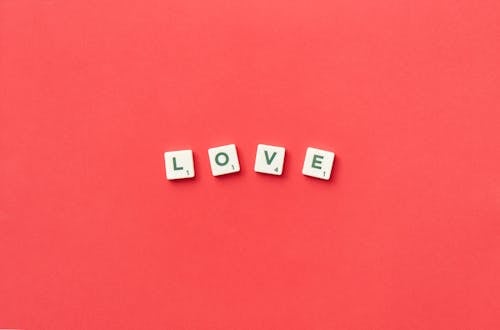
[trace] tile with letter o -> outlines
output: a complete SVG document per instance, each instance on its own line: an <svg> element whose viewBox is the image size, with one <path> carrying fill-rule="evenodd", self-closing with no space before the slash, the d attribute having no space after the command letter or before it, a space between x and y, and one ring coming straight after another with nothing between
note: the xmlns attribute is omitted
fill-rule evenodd
<svg viewBox="0 0 500 330"><path fill-rule="evenodd" d="M240 172L240 167L236 147L233 143L229 145L225 145L208 149L210 163L212 174L213 176L217 176Z"/></svg>

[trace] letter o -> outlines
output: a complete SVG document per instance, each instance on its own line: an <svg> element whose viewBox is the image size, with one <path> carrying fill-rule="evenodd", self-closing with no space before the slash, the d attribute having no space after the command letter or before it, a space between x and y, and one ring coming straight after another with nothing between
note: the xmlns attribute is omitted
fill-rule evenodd
<svg viewBox="0 0 500 330"><path fill-rule="evenodd" d="M229 161L229 156L224 152L218 152L215 157L215 162L218 164L216 165L222 166L227 165ZM222 162L219 161L219 156L222 156L226 159Z"/></svg>

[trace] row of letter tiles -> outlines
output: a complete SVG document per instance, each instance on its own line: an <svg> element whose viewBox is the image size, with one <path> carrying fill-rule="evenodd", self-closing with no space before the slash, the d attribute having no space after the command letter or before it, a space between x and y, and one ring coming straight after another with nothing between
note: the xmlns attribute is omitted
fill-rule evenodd
<svg viewBox="0 0 500 330"><path fill-rule="evenodd" d="M302 173L305 175L325 180L329 180L330 178L335 156L334 152L308 147L306 153ZM231 144L208 149L208 152L212 175L217 176L240 172L240 168L236 146ZM255 172L263 173L273 175L282 175L284 165L285 151L284 147L259 144L257 148L255 163L254 168ZM166 173L167 180L171 180L193 178L195 174L192 150L180 150L178 151L169 151L164 154Z"/></svg>

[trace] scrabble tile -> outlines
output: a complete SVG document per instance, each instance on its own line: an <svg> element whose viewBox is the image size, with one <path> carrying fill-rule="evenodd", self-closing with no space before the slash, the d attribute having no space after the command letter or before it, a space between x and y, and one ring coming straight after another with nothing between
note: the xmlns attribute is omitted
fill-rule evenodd
<svg viewBox="0 0 500 330"><path fill-rule="evenodd" d="M209 158L211 167L212 175L217 176L233 173L240 172L240 167L236 147L233 143L229 145L225 145L208 149Z"/></svg>
<svg viewBox="0 0 500 330"><path fill-rule="evenodd" d="M335 154L332 152L324 150L308 147L306 153L302 173L307 176L309 176L325 180L329 180L331 175Z"/></svg>
<svg viewBox="0 0 500 330"><path fill-rule="evenodd" d="M170 180L193 178L195 175L192 150L181 150L177 151L173 151L165 152L164 154L166 173L167 179Z"/></svg>
<svg viewBox="0 0 500 330"><path fill-rule="evenodd" d="M260 144L257 147L256 157L254 169L256 172L269 174L274 175L282 175L284 162L285 152L285 148L283 147Z"/></svg>

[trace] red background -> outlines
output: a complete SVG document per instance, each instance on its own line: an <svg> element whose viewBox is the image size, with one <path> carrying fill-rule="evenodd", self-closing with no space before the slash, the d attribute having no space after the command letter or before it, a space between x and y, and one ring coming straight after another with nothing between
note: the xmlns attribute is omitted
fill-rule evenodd
<svg viewBox="0 0 500 330"><path fill-rule="evenodd" d="M499 177L500 83L500 5L499 1L425 0L420 1L282 0L234 1L152 0L120 1L0 0L0 327L39 329L500 329L500 181ZM327 183L300 174L307 145L336 151L333 179ZM242 167L241 174L215 178L210 175L207 148L236 142ZM252 172L257 143L281 145L287 148L284 177L260 175ZM169 182L165 179L163 151L193 148L197 177L193 180Z"/></svg>

